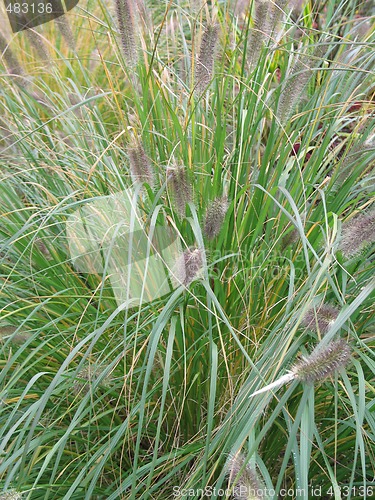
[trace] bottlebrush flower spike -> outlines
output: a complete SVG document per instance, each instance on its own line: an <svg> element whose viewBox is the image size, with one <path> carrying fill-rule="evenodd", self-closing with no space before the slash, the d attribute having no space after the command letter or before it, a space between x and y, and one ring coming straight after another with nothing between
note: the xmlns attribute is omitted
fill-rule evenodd
<svg viewBox="0 0 375 500"><path fill-rule="evenodd" d="M230 455L227 464L227 469L229 476L229 485L234 484L233 491L233 498L236 500L260 500L264 498L264 485L259 480L256 471L247 464L245 466L245 458L240 452L235 455Z"/></svg>
<svg viewBox="0 0 375 500"><path fill-rule="evenodd" d="M116 11L118 22L119 30L121 37L124 54L129 65L135 65L138 59L136 39L135 18L135 8L136 10L135 0L115 0Z"/></svg>
<svg viewBox="0 0 375 500"><path fill-rule="evenodd" d="M270 0L271 7L270 5L269 15L270 35L277 35L282 18L283 19L285 7L286 9L288 5L288 0Z"/></svg>
<svg viewBox="0 0 375 500"><path fill-rule="evenodd" d="M18 60L16 56L10 48L5 38L4 38L0 32L0 59L3 58L6 64L9 74L17 75L17 76L21 77L18 82L23 86L28 86L27 79L23 78L24 72L20 65Z"/></svg>
<svg viewBox="0 0 375 500"><path fill-rule="evenodd" d="M154 173L148 157L147 156L143 146L139 139L135 139L133 143L128 146L127 151L129 157L130 171L132 178L133 182L147 183L152 187L154 184Z"/></svg>
<svg viewBox="0 0 375 500"><path fill-rule="evenodd" d="M41 35L36 29L28 29L24 31L24 32L30 43L35 49L37 51L38 57L42 60L47 61L51 59L50 55Z"/></svg>
<svg viewBox="0 0 375 500"><path fill-rule="evenodd" d="M183 165L172 167L167 169L167 183L171 188L173 192L174 202L177 211L180 216L184 216L186 209L186 205L192 201L192 188L187 176L187 171Z"/></svg>
<svg viewBox="0 0 375 500"><path fill-rule="evenodd" d="M77 375L72 387L72 392L76 395L82 394L83 395L88 393L93 385L101 375L104 370L94 366L88 366L80 370ZM111 377L108 375L102 379L100 383L101 387L106 387L110 386L111 382Z"/></svg>
<svg viewBox="0 0 375 500"><path fill-rule="evenodd" d="M264 43L269 39L270 33L270 2L267 0L260 0L255 3L254 24L249 37L247 45L247 53L249 54L248 61L249 67L251 71L254 69L260 55Z"/></svg>
<svg viewBox="0 0 375 500"><path fill-rule="evenodd" d="M23 344L28 340L31 336L30 332L26 330L23 330L15 334L18 328L10 325L0 325L0 343L11 337L11 342L18 345ZM1 496L0 499L1 500Z"/></svg>
<svg viewBox="0 0 375 500"><path fill-rule="evenodd" d="M216 198L208 207L205 215L204 224L204 228L203 230L205 235L208 239L212 239L219 234L228 208L228 201L226 197Z"/></svg>
<svg viewBox="0 0 375 500"><path fill-rule="evenodd" d="M372 151L375 146L374 140L370 140L365 142L359 142L352 145L346 150L344 154L344 158L340 161L339 166L339 170L338 175L333 186L334 191L338 191L341 186L346 179L350 177L355 164L362 159L362 155Z"/></svg>
<svg viewBox="0 0 375 500"><path fill-rule="evenodd" d="M287 80L280 94L278 105L278 114L279 120L283 123L291 116L296 106L302 99L303 93L314 71L314 67L318 66L324 53L324 44L322 44L315 50L313 55L303 54L299 55L287 76Z"/></svg>
<svg viewBox="0 0 375 500"><path fill-rule="evenodd" d="M349 346L344 339L339 339L330 342L327 346L321 347L318 345L309 356L296 364L292 369L292 371L297 379L302 382L314 383L322 381L332 375L338 370L345 367L351 359L351 351Z"/></svg>
<svg viewBox="0 0 375 500"><path fill-rule="evenodd" d="M71 50L74 51L76 47L76 44L72 29L69 20L66 15L64 15L55 19L55 23L61 34L61 35Z"/></svg>
<svg viewBox="0 0 375 500"><path fill-rule="evenodd" d="M16 490L12 489L13 490L8 490L1 492L0 500L20 500L25 497L23 497L23 493L21 492L17 492Z"/></svg>
<svg viewBox="0 0 375 500"><path fill-rule="evenodd" d="M203 33L195 71L195 89L198 93L204 91L212 79L213 75L216 50L219 34L219 26L215 24L209 24L206 28Z"/></svg>
<svg viewBox="0 0 375 500"><path fill-rule="evenodd" d="M366 247L375 242L375 210L374 208L367 213L361 214L347 222L343 222L341 240L339 247L345 257L349 258L354 256L361 252Z"/></svg>
<svg viewBox="0 0 375 500"><path fill-rule="evenodd" d="M316 311L312 308L308 310L305 314L302 319L302 324L307 328L314 331L318 328L321 334L326 334L329 329L331 325L336 319L340 311L332 305L322 303Z"/></svg>
<svg viewBox="0 0 375 500"><path fill-rule="evenodd" d="M203 251L198 248L193 249L188 249L181 254L177 260L175 265L172 271L173 278L177 285L183 285L186 287L192 283L198 276L203 266Z"/></svg>
<svg viewBox="0 0 375 500"><path fill-rule="evenodd" d="M322 381L332 375L337 371L345 367L350 362L351 356L351 349L344 339L332 340L328 345L321 347L319 344L308 357L303 359L294 365L290 371L272 383L252 393L250 397L278 388L295 379L307 383L313 383Z"/></svg>

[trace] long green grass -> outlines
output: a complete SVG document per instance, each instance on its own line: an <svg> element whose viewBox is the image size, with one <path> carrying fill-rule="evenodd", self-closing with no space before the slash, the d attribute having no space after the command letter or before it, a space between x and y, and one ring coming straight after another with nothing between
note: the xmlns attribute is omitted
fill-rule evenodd
<svg viewBox="0 0 375 500"><path fill-rule="evenodd" d="M113 3L86 0L66 16L76 39L74 48L53 22L36 29L35 39L43 41L43 50L23 33L8 34L0 53L0 269L1 279L0 306L0 479L4 500L11 490L17 499L107 499L232 498L237 483L228 477L228 459L241 453L258 478L266 498L373 498L375 491L374 280L373 245L368 245L348 259L339 248L345 224L362 212L373 212L375 145L374 127L375 63L374 13L370 3L350 0L304 2L300 11L283 6L286 16L258 55L254 70L248 67L254 21L252 2L185 2L179 0L147 3L147 16L138 22L139 60L134 67L124 54ZM163 297L131 308L117 302L106 271L84 274L72 263L65 224L77 209L132 186L127 146L140 137L157 178L154 188L146 185L138 195L142 221L177 230L183 248L200 247L206 265L189 287L179 286ZM348 366L313 385L293 382L277 390L250 396L286 373L304 355L338 337L346 339L353 352ZM206 89L198 92L194 77L203 31L212 21L220 27L213 77ZM186 166L194 194L183 217L176 209L167 170L177 164ZM218 236L210 240L203 234L205 211L214 199L227 196L229 206ZM321 303L334 305L340 313L325 334L317 327ZM11 71L6 50L11 50L20 65ZM315 322L306 327L305 316L313 308Z"/></svg>

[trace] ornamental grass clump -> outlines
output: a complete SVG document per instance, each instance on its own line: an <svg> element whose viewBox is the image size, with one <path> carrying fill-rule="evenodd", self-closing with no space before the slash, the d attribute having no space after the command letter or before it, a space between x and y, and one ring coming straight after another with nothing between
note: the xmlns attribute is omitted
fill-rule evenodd
<svg viewBox="0 0 375 500"><path fill-rule="evenodd" d="M134 183L138 182L142 183L146 183L153 187L155 179L154 176L154 172L149 159L140 140L136 139L128 146L127 151L129 159L129 163L131 176Z"/></svg>
<svg viewBox="0 0 375 500"><path fill-rule="evenodd" d="M116 13L117 17L119 30L121 37L122 47L127 63L131 66L135 65L138 59L138 55L136 39L137 37L136 31L135 14L136 6L134 0L115 0Z"/></svg>
<svg viewBox="0 0 375 500"><path fill-rule="evenodd" d="M204 234L208 239L212 239L219 234L223 224L224 219L228 209L228 201L226 197L219 197L212 201L208 207L206 211L203 230Z"/></svg>
<svg viewBox="0 0 375 500"><path fill-rule="evenodd" d="M209 85L213 77L216 52L219 36L219 25L215 24L209 24L205 29L202 36L199 53L197 59L195 71L195 90L198 92L203 92Z"/></svg>
<svg viewBox="0 0 375 500"><path fill-rule="evenodd" d="M167 185L171 188L173 199L174 205L177 212L181 217L185 215L186 209L186 205L192 201L192 187L189 179L188 178L187 171L186 167L182 165L172 167L168 168L167 173Z"/></svg>
<svg viewBox="0 0 375 500"><path fill-rule="evenodd" d="M0 324L8 329L0 330L0 495L13 488L27 498L74 499L159 498L215 496L225 498L320 498L336 492L338 485L366 485L370 497L368 479L373 477L374 456L369 431L373 425L374 334L372 246L348 261L338 247L350 221L374 208L373 75L375 52L372 47L374 32L362 43L352 41L350 30L360 11L355 0L334 2L305 1L302 16L279 23L281 0L269 0L260 53L253 72L248 71L254 11L266 0L163 2L116 0L84 3L67 15L77 42L73 53L52 22L39 28L51 56L47 64L38 61L36 51L22 32L2 34L26 75L8 74L7 47L0 54ZM208 23L219 23L218 50L211 77L202 93L195 92L195 73L203 34ZM279 122L277 106L300 52L301 71L314 72L285 127ZM123 51L115 8L117 2L133 9L132 42L138 44L138 64L130 66ZM323 63L318 58L306 69L315 47L326 45ZM146 3L152 24L146 25L139 10ZM346 178L337 191L332 188L342 169ZM20 87L22 78L29 79L29 92ZM233 16L234 5L246 11Z"/></svg>
<svg viewBox="0 0 375 500"><path fill-rule="evenodd" d="M260 500L264 498L264 486L259 479L256 470L249 465L246 461L244 455L239 453L235 455L230 455L227 464L227 470L229 477L229 485L233 485L233 498L236 500Z"/></svg>
<svg viewBox="0 0 375 500"><path fill-rule="evenodd" d="M339 314L339 310L335 307L329 304L322 303L315 311L312 307L305 313L302 319L302 323L308 330L314 331L318 330L321 334L326 334L330 327L334 322Z"/></svg>
<svg viewBox="0 0 375 500"><path fill-rule="evenodd" d="M339 245L339 249L346 258L351 258L359 254L363 250L375 241L375 208L366 213L360 214L349 221L343 223L341 240Z"/></svg>

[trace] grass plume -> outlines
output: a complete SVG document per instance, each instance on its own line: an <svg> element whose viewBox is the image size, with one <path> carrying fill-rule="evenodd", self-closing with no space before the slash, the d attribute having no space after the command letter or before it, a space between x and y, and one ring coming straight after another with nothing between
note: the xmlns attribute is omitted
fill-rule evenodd
<svg viewBox="0 0 375 500"><path fill-rule="evenodd" d="M363 249L375 242L375 210L373 207L372 209L355 217L349 221L343 223L342 228L342 234L339 248L345 257L350 258L360 253Z"/></svg>
<svg viewBox="0 0 375 500"><path fill-rule="evenodd" d="M73 51L76 49L76 43L75 39L69 19L66 14L63 15L55 19L55 23L62 36L69 48Z"/></svg>
<svg viewBox="0 0 375 500"><path fill-rule="evenodd" d="M185 215L186 211L186 205L192 201L192 187L189 179L188 178L186 166L180 165L174 167L168 168L167 173L167 185L171 187L174 204L175 208L177 212L181 217Z"/></svg>
<svg viewBox="0 0 375 500"><path fill-rule="evenodd" d="M186 287L190 285L198 277L203 265L203 253L201 249L197 248L191 248L184 251L178 258L175 264L173 271L173 277L177 284L181 284Z"/></svg>
<svg viewBox="0 0 375 500"><path fill-rule="evenodd" d="M134 0L115 0L116 11L119 30L121 37L123 51L127 62L130 66L134 66L137 62L138 58L138 49L136 39L137 36L136 31L136 21L135 16L137 7Z"/></svg>
<svg viewBox="0 0 375 500"><path fill-rule="evenodd" d="M195 71L195 88L197 92L203 92L213 78L215 58L219 35L219 25L215 24L208 24L203 33L199 53L197 59Z"/></svg>
<svg viewBox="0 0 375 500"><path fill-rule="evenodd" d="M208 239L212 239L217 236L220 232L224 219L228 209L228 201L226 197L219 197L212 201L209 205L206 211L203 230L204 234Z"/></svg>
<svg viewBox="0 0 375 500"><path fill-rule="evenodd" d="M229 477L229 485L234 484L233 489L233 498L236 500L261 500L265 497L264 492L264 486L259 479L256 470L247 463L243 454L239 453L235 455L230 455L227 464L227 470Z"/></svg>
<svg viewBox="0 0 375 500"><path fill-rule="evenodd" d="M329 329L331 325L336 319L340 311L335 307L329 304L323 303L315 311L314 308L310 308L305 314L302 319L302 323L307 329L314 330L318 329L321 334L326 334Z"/></svg>
<svg viewBox="0 0 375 500"><path fill-rule="evenodd" d="M137 138L128 146L127 151L129 158L130 170L133 182L137 182L146 183L153 187L155 179L154 176L154 172L149 159L139 138Z"/></svg>
<svg viewBox="0 0 375 500"><path fill-rule="evenodd" d="M4 60L9 74L14 75L18 77L16 83L21 84L24 86L28 86L28 81L24 77L25 73L20 64L17 57L10 47L8 43L0 32L0 55Z"/></svg>
<svg viewBox="0 0 375 500"><path fill-rule="evenodd" d="M302 53L298 55L296 60L290 71L288 72L286 81L283 86L279 97L277 113L279 119L283 124L293 113L295 108L301 101L304 95L305 89L314 72L314 68L319 65L323 52L322 46L315 50L314 55L309 55L306 53Z"/></svg>
<svg viewBox="0 0 375 500"><path fill-rule="evenodd" d="M292 371L297 379L302 382L313 383L320 382L331 376L333 376L335 372L345 367L349 362L351 358L351 350L345 339L339 339L330 342L327 346L321 347L319 344L308 357L304 358L293 367Z"/></svg>

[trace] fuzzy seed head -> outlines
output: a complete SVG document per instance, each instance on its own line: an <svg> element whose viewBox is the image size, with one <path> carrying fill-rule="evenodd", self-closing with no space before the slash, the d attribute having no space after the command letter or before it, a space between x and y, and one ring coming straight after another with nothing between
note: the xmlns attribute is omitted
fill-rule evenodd
<svg viewBox="0 0 375 500"><path fill-rule="evenodd" d="M323 303L315 311L313 307L307 311L302 319L302 324L308 329L314 331L318 328L319 332L322 334L326 334L329 329L331 325L336 319L340 311L332 305Z"/></svg>
<svg viewBox="0 0 375 500"><path fill-rule="evenodd" d="M297 379L302 382L312 383L319 382L329 377L348 364L351 358L351 351L349 346L344 339L338 339L330 342L327 346L321 347L318 345L309 356L296 364L292 369L292 371Z"/></svg>
<svg viewBox="0 0 375 500"><path fill-rule="evenodd" d="M14 53L10 48L8 43L0 32L0 60L3 59L8 69L9 74L17 75L22 78L18 78L18 83L22 84L22 85L27 87L28 83L26 79L22 77L25 74L19 63L18 59Z"/></svg>
<svg viewBox="0 0 375 500"><path fill-rule="evenodd" d="M370 141L364 142L359 142L350 146L344 153L344 157L339 166L339 172L334 185L336 192L343 183L351 174L355 164L362 159L362 155L364 155L370 151L373 150L375 145Z"/></svg>
<svg viewBox="0 0 375 500"><path fill-rule="evenodd" d="M17 491L13 489L11 490L4 491L0 493L0 500L21 500L23 496L24 495L20 492L17 492Z"/></svg>
<svg viewBox="0 0 375 500"><path fill-rule="evenodd" d="M167 183L171 188L173 195L175 209L182 218L185 214L186 210L186 205L192 201L192 187L189 180L187 176L187 169L183 166L176 166L167 170Z"/></svg>
<svg viewBox="0 0 375 500"><path fill-rule="evenodd" d="M24 31L24 32L30 43L35 49L36 50L38 55L41 60L47 61L51 58L50 57L47 46L44 42L42 37L37 30L33 29L28 29Z"/></svg>
<svg viewBox="0 0 375 500"><path fill-rule="evenodd" d="M339 247L345 257L350 258L355 256L361 252L365 248L375 242L375 208L366 213L361 214L347 222L343 222L341 241Z"/></svg>
<svg viewBox="0 0 375 500"><path fill-rule="evenodd" d="M208 239L212 239L219 234L228 208L228 201L226 197L216 198L208 207L205 215L204 224L204 228L203 230L205 235Z"/></svg>
<svg viewBox="0 0 375 500"><path fill-rule="evenodd" d="M297 229L295 228L292 229L292 230L285 235L282 239L281 246L282 244L282 249L284 249L288 247L288 246L298 242L299 238L299 233Z"/></svg>
<svg viewBox="0 0 375 500"><path fill-rule="evenodd" d="M190 285L193 281L199 277L199 274L203 266L203 254L202 249L196 248L194 249L188 249L181 254L178 258L176 262L172 271L173 279L176 285L183 285L186 287Z"/></svg>
<svg viewBox="0 0 375 500"><path fill-rule="evenodd" d="M280 94L278 105L278 117L283 124L292 114L297 104L303 100L305 89L313 73L313 69L318 65L324 54L324 43L315 50L314 55L304 54L300 54L297 58L288 75L287 74L287 79Z"/></svg>
<svg viewBox="0 0 375 500"><path fill-rule="evenodd" d="M25 343L31 336L30 332L26 330L15 333L17 331L17 327L9 325L2 325L4 326L0 326L0 342L7 340L9 338L11 338L11 342L16 345L20 345Z"/></svg>
<svg viewBox="0 0 375 500"><path fill-rule="evenodd" d="M280 24L283 18L284 14L284 10L287 8L289 0L275 0L268 2L271 4L269 10L269 30L270 36L275 36L280 28Z"/></svg>
<svg viewBox="0 0 375 500"><path fill-rule="evenodd" d="M55 23L59 30L61 34L61 35L67 44L70 49L74 51L76 47L76 44L74 36L69 20L66 15L63 15L55 19Z"/></svg>
<svg viewBox="0 0 375 500"><path fill-rule="evenodd" d="M74 381L72 391L76 395L83 395L87 394L90 390L90 388L95 381L101 375L102 371L101 369L94 366L89 366L84 368L78 372L77 377ZM109 386L111 382L110 376L106 376L101 382L101 386Z"/></svg>
<svg viewBox="0 0 375 500"><path fill-rule="evenodd" d="M93 372L92 368L88 367L90 368L85 368L80 371L77 375L77 379L75 380L74 381L72 390L75 395L82 394L80 393L85 394L89 391L93 376Z"/></svg>
<svg viewBox="0 0 375 500"><path fill-rule="evenodd" d="M138 59L136 39L135 16L135 8L136 10L135 0L115 0L116 11L118 22L119 31L121 36L122 46L124 54L128 64L132 66L136 64Z"/></svg>
<svg viewBox="0 0 375 500"><path fill-rule="evenodd" d="M247 464L245 466L245 457L240 453L234 455L230 455L227 465L227 470L229 477L229 483L230 485L234 483L233 492L233 498L236 500L260 500L264 498L264 488L262 484L259 480L256 471Z"/></svg>
<svg viewBox="0 0 375 500"><path fill-rule="evenodd" d="M269 17L270 3L267 1L261 0L255 3L254 24L250 34L247 46L248 62L250 70L254 69L258 60L264 43L268 40L270 33L270 26Z"/></svg>
<svg viewBox="0 0 375 500"><path fill-rule="evenodd" d="M208 25L203 33L199 52L196 65L195 78L196 90L201 93L209 84L213 76L214 64L219 34L219 25Z"/></svg>
<svg viewBox="0 0 375 500"><path fill-rule="evenodd" d="M129 157L130 169L131 175L133 182L147 183L152 187L154 184L154 173L149 160L143 147L140 141L136 141L127 148L127 152Z"/></svg>
<svg viewBox="0 0 375 500"><path fill-rule="evenodd" d="M42 253L47 260L51 260L52 258L51 254L47 246L43 241L41 238L36 238L35 243L35 245L40 252L41 253Z"/></svg>

